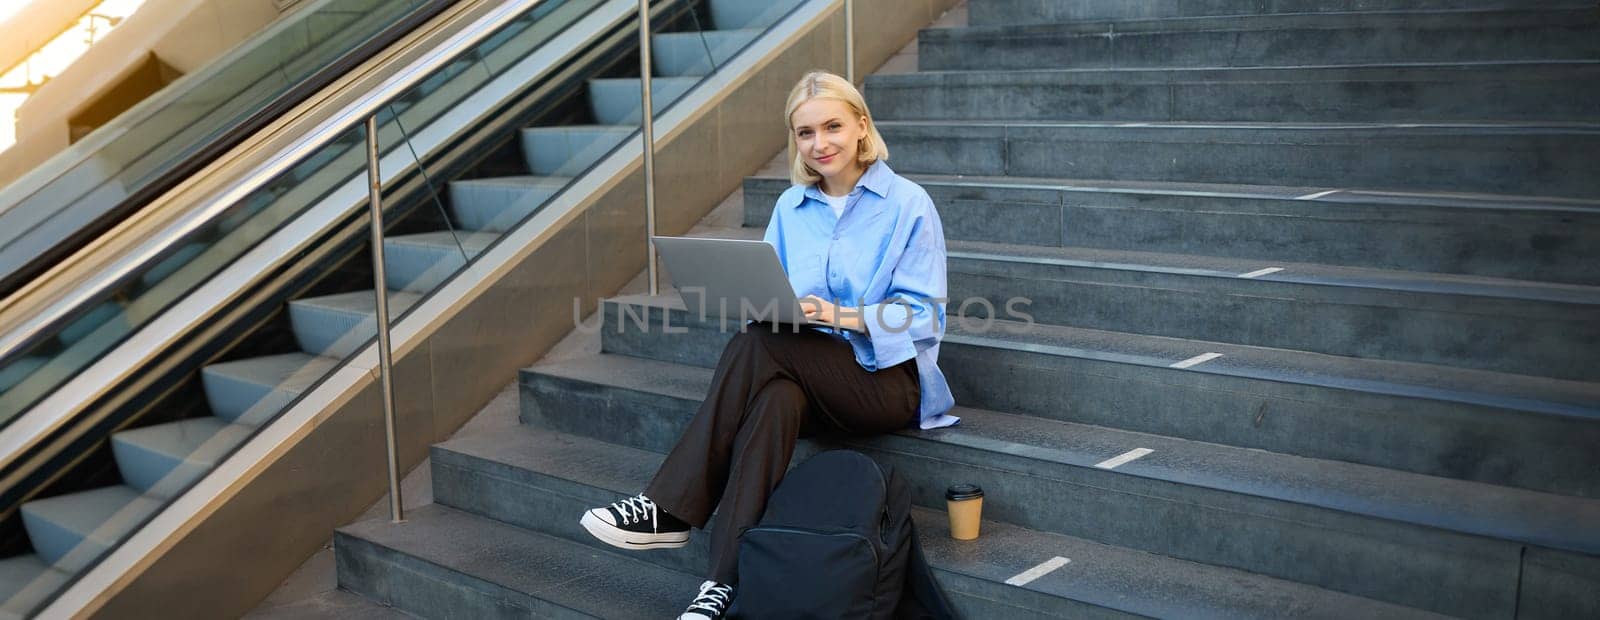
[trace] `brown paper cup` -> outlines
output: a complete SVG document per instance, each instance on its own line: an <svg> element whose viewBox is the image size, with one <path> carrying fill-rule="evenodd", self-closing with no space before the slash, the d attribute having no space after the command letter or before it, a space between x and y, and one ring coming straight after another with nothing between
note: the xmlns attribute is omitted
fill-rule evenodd
<svg viewBox="0 0 1600 620"><path fill-rule="evenodd" d="M983 499L983 491L974 485L964 484L950 487L946 494L951 536L958 540L973 540L979 536Z"/></svg>

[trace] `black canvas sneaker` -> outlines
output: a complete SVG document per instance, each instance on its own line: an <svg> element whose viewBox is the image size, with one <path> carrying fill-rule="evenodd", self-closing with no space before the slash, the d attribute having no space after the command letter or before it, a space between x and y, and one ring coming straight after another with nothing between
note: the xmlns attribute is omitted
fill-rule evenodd
<svg viewBox="0 0 1600 620"><path fill-rule="evenodd" d="M684 613L679 616L677 620L717 620L723 617L732 598L733 588L708 579L700 587L700 592Z"/></svg>
<svg viewBox="0 0 1600 620"><path fill-rule="evenodd" d="M580 520L581 525L599 540L623 549L667 549L684 547L688 541L689 525L673 516L659 510L653 501L642 494L619 501L605 507L588 510Z"/></svg>

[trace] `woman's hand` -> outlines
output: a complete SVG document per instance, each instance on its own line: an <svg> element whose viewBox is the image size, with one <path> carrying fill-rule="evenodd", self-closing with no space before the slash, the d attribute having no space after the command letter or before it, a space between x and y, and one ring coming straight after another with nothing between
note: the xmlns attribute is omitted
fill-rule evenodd
<svg viewBox="0 0 1600 620"><path fill-rule="evenodd" d="M852 308L841 314L838 306L814 295L809 295L799 300L806 317L811 320L835 325L855 331L866 332L865 322L859 310Z"/></svg>

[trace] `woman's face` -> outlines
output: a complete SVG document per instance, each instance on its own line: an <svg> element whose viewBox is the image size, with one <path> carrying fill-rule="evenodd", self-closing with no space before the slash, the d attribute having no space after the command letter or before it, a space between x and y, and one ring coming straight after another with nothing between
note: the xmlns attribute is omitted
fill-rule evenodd
<svg viewBox="0 0 1600 620"><path fill-rule="evenodd" d="M860 143L867 133L866 118L854 114L849 104L833 99L811 99L797 107L790 118L798 152L806 163L822 177L830 179L848 170L858 170L862 167L857 159Z"/></svg>

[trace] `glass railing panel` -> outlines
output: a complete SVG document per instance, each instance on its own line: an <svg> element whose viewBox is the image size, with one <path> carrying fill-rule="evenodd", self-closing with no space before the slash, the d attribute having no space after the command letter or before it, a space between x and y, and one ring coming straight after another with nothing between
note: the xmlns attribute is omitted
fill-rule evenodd
<svg viewBox="0 0 1600 620"><path fill-rule="evenodd" d="M354 133L347 133L302 161L175 246L99 302L82 308L53 334L0 361L0 427L4 425L170 305L287 222L360 177L365 164L363 141ZM414 147L404 139L416 131L449 134L453 128L437 126L437 122L494 77L480 58L509 48L517 57L524 56L599 0L549 0L544 13L566 19L516 20L503 30L511 35L494 37L427 78L379 112L380 141L389 151L402 147L404 152L392 155L394 167L414 165ZM396 288L425 292L465 264L461 251L441 257L423 279ZM480 248L488 242L481 235L471 240Z"/></svg>
<svg viewBox="0 0 1600 620"><path fill-rule="evenodd" d="M351 131L314 153L308 160L320 164L314 173L307 174L300 165L262 187L171 247L163 255L100 296L99 302L82 307L49 336L0 362L0 375L7 375L7 382L0 382L0 425L9 424L15 417L91 363L229 263L362 170L359 134Z"/></svg>
<svg viewBox="0 0 1600 620"><path fill-rule="evenodd" d="M152 96L0 191L0 278L10 273L118 205L231 128L261 110L324 67L354 49L425 4L428 0L324 0L294 13L199 72Z"/></svg>

